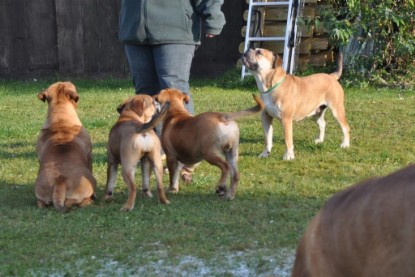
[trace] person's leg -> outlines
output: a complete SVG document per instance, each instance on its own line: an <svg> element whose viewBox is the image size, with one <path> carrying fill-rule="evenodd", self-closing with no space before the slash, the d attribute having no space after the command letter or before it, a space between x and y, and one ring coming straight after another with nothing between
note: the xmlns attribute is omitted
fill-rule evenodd
<svg viewBox="0 0 415 277"><path fill-rule="evenodd" d="M135 90L136 95L140 93L151 95L155 95L160 91L160 87L154 62L152 46L129 44L124 44L125 51L130 67L130 73L132 77Z"/></svg>
<svg viewBox="0 0 415 277"><path fill-rule="evenodd" d="M160 89L169 88L173 88L178 89L187 94L190 98L189 104L186 105L187 110L192 114L194 114L194 106L192 96L189 87L189 78L191 65L196 47L195 45L173 44L163 44L165 45L154 46L153 51L155 65L159 80Z"/></svg>

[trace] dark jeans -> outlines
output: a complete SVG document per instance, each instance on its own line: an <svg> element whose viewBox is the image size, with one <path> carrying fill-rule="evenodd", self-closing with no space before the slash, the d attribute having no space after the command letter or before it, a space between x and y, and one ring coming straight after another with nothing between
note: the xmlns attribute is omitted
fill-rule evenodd
<svg viewBox="0 0 415 277"><path fill-rule="evenodd" d="M186 109L192 114L194 114L194 106L192 96L189 90L189 82L190 70L192 61L196 47L195 45L175 44L151 45L147 45L125 44L125 50L129 64L136 94L142 94L155 95L161 90L167 88L176 88L187 94L190 98L189 104L186 105Z"/></svg>

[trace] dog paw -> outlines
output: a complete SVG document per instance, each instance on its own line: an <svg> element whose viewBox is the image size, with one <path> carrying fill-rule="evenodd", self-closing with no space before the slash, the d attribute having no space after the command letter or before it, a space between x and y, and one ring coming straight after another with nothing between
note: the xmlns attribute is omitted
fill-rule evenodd
<svg viewBox="0 0 415 277"><path fill-rule="evenodd" d="M257 157L261 158L265 158L269 157L270 153L270 151L264 151Z"/></svg>
<svg viewBox="0 0 415 277"><path fill-rule="evenodd" d="M288 152L284 154L283 159L284 160L292 160L296 157L294 157L294 153L290 153Z"/></svg>
<svg viewBox="0 0 415 277"><path fill-rule="evenodd" d="M55 205L56 210L60 211L58 212L66 213L70 211L70 208L65 206L57 205Z"/></svg>
<svg viewBox="0 0 415 277"><path fill-rule="evenodd" d="M108 194L104 196L104 201L112 201L114 199L112 194L110 195L109 196Z"/></svg>
<svg viewBox="0 0 415 277"><path fill-rule="evenodd" d="M166 205L170 204L170 201L166 199L162 200L160 200L161 203Z"/></svg>
<svg viewBox="0 0 415 277"><path fill-rule="evenodd" d="M216 189L216 194L220 197L226 196L225 195L227 191L226 185L219 185Z"/></svg>
<svg viewBox="0 0 415 277"><path fill-rule="evenodd" d="M142 193L143 196L147 197L152 198L153 196L150 190L143 190Z"/></svg>
<svg viewBox="0 0 415 277"><path fill-rule="evenodd" d="M319 144L323 143L323 140L322 140L318 138L316 139L315 140L315 144Z"/></svg>
<svg viewBox="0 0 415 277"><path fill-rule="evenodd" d="M342 143L340 147L343 148L349 148L350 144L348 142L346 143Z"/></svg>
<svg viewBox="0 0 415 277"><path fill-rule="evenodd" d="M234 200L235 196L230 193L227 193L226 196L226 200L230 200L228 201L233 200Z"/></svg>
<svg viewBox="0 0 415 277"><path fill-rule="evenodd" d="M121 211L128 212L132 210L133 210L133 206L131 207L126 205L122 207L121 210Z"/></svg>
<svg viewBox="0 0 415 277"><path fill-rule="evenodd" d="M180 190L172 187L169 187L167 190L168 194L169 193L177 194L179 191Z"/></svg>
<svg viewBox="0 0 415 277"><path fill-rule="evenodd" d="M38 208L45 208L47 206L46 203L40 200L38 200L37 203Z"/></svg>

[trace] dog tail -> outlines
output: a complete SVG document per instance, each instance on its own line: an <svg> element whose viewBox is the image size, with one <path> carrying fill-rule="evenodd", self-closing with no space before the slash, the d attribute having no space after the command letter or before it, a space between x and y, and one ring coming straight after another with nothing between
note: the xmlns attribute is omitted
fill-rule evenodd
<svg viewBox="0 0 415 277"><path fill-rule="evenodd" d="M161 109L159 113L154 116L153 117L150 121L138 127L137 126L136 132L139 133L143 133L155 128L164 118L165 117L170 106L170 102L166 102Z"/></svg>
<svg viewBox="0 0 415 277"><path fill-rule="evenodd" d="M334 76L336 80L339 80L342 74L343 66L343 55L341 51L339 51L337 57L337 70L329 75Z"/></svg>
<svg viewBox="0 0 415 277"><path fill-rule="evenodd" d="M63 212L67 212L68 210L67 206L66 208L65 206L66 192L66 177L65 177L61 175L60 176L56 178L56 180L55 185L53 189L53 193L52 197L54 206L57 210Z"/></svg>
<svg viewBox="0 0 415 277"><path fill-rule="evenodd" d="M252 94L255 101L256 101L257 105L248 109L236 112L226 114L233 119L237 119L243 117L252 115L257 113L261 111L265 108L265 105L259 96L255 94Z"/></svg>

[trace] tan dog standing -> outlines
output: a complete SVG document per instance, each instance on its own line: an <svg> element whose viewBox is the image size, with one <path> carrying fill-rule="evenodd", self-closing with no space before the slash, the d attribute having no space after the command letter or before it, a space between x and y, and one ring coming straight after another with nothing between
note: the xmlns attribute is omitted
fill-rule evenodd
<svg viewBox="0 0 415 277"><path fill-rule="evenodd" d="M75 87L71 82L59 82L52 85L46 90L38 94L38 98L43 101L48 103L48 111L46 121L43 126L38 137L36 148L38 158L40 166L37 178L35 182L35 192L37 199L37 205L41 208L52 204L60 211L66 211L75 204L82 207L90 204L95 196L96 181L92 174L92 145L91 140L86 130L83 126L76 112L77 104L79 97Z"/></svg>
<svg viewBox="0 0 415 277"><path fill-rule="evenodd" d="M385 277L395 276L404 277L415 277L415 166L412 165L384 177L366 180L334 195L309 224L298 246L296 257L291 277L338 277L343 276L364 277L368 276Z"/></svg>
<svg viewBox="0 0 415 277"><path fill-rule="evenodd" d="M237 166L238 157L239 135L239 128L235 120L242 116L251 115L260 111L263 109L263 104L259 97L254 96L258 106L242 111L233 113L208 112L193 116L188 113L184 105L189 101L188 96L178 90L172 89L165 89L155 96L156 100L162 104L169 102L171 106L164 120L161 138L163 148L167 158L167 164L170 176L170 183L169 190L176 193L179 189L179 172L184 165L192 170L202 159L220 168L222 173L216 191L220 197L226 195L226 199L234 199L239 179L239 174ZM230 189L227 190L226 185L227 179L230 174Z"/></svg>
<svg viewBox="0 0 415 277"><path fill-rule="evenodd" d="M127 184L129 191L129 197L122 210L127 211L131 211L134 207L136 196L135 169L139 161L141 161L142 179L142 189L144 195L151 197L152 195L149 189L150 169L150 164L155 174L159 201L164 204L169 203L165 195L162 179L163 170L161 154L161 146L160 141L153 129L161 120L167 111L169 104L164 105L162 111L157 116L153 118L156 112L156 108L153 97L146 95L137 95L123 102L118 108L120 114L119 118L109 133L108 152L108 162L106 192L105 200L109 200L113 198L113 192L117 175L118 165L121 164L123 180Z"/></svg>
<svg viewBox="0 0 415 277"><path fill-rule="evenodd" d="M333 115L341 126L343 134L342 148L349 148L350 140L349 135L350 129L346 119L344 105L344 92L338 81L341 75L342 62L340 58L339 65L339 70L331 74L315 74L304 77L299 77L287 74L282 67L282 61L279 56L266 49L257 48L247 50L242 57L242 62L254 76L258 87L261 93L261 97L265 104L265 108L261 116L265 139L265 147L259 157L268 157L271 152L273 132L272 124L273 118L279 118L283 126L286 151L283 157L286 160L294 159L293 130L293 121L299 121L307 117L316 115L318 124L320 131L319 135L315 142L321 144L324 140L326 123L324 119L324 115L327 107L331 109Z"/></svg>

